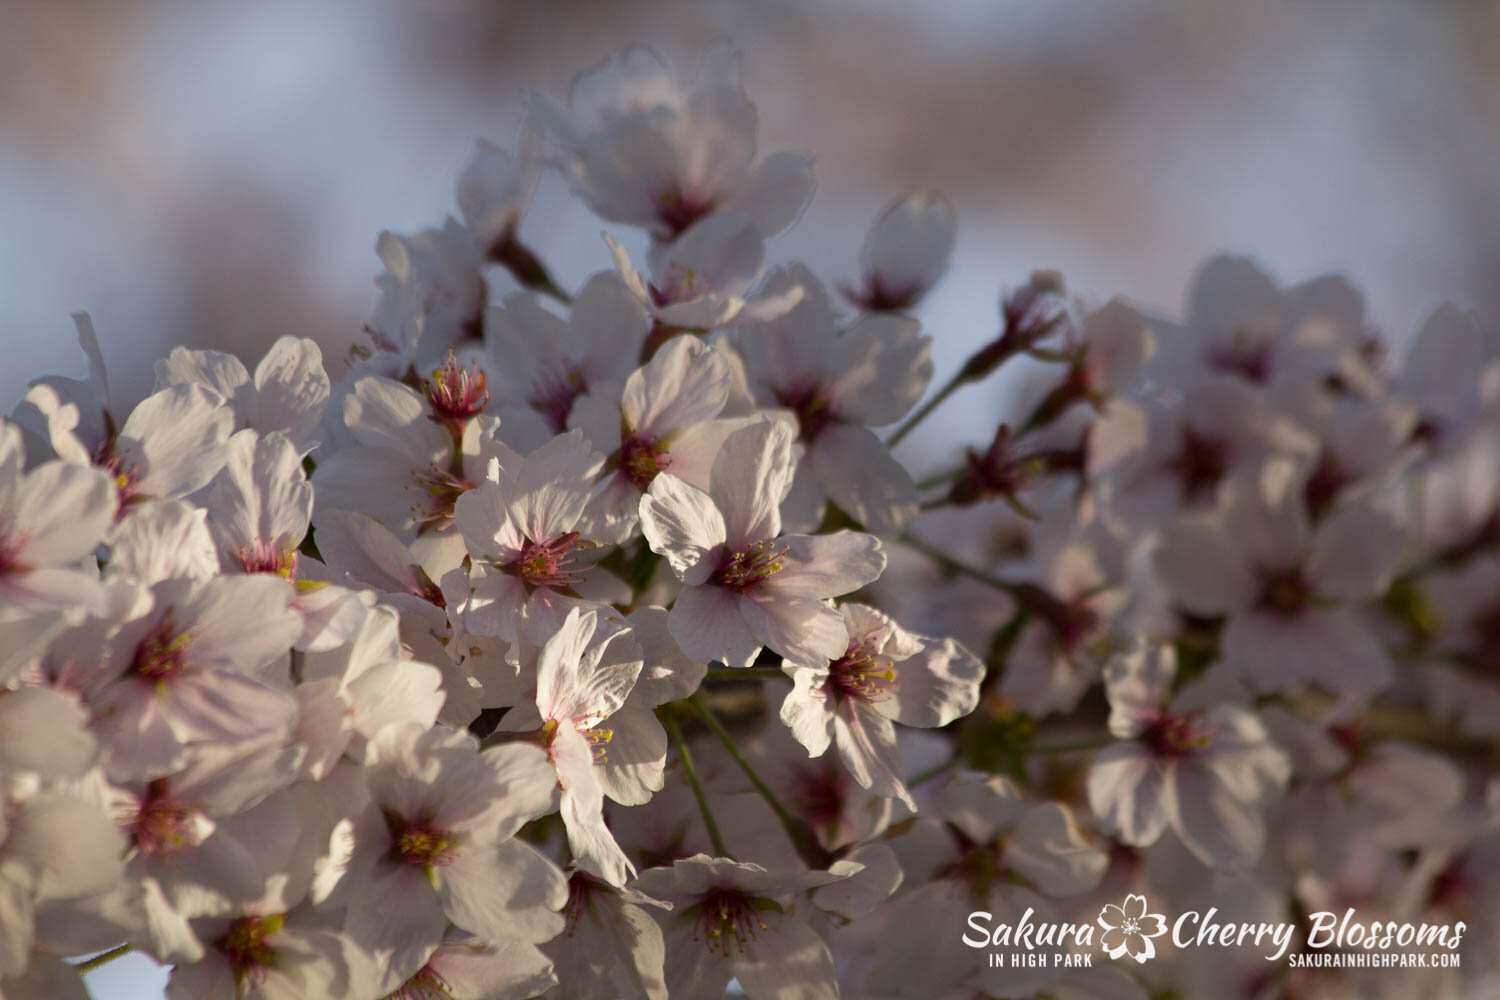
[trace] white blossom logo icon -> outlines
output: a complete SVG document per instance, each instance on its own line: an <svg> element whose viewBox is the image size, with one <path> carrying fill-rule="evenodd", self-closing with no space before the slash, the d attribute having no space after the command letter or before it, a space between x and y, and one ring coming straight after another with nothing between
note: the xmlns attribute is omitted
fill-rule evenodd
<svg viewBox="0 0 1500 1000"><path fill-rule="evenodd" d="M1147 912L1147 901L1143 895L1129 894L1122 905L1107 904L1101 910L1096 922L1105 930L1100 942L1112 960L1127 953L1139 963L1143 963L1155 956L1155 949L1152 939L1165 933L1167 929L1166 919L1161 915Z"/></svg>

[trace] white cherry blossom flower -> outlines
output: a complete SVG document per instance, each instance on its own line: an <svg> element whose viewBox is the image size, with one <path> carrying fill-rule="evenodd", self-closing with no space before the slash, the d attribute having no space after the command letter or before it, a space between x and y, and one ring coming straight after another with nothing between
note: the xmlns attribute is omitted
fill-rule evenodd
<svg viewBox="0 0 1500 1000"><path fill-rule="evenodd" d="M574 80L567 108L543 95L531 95L530 106L552 143L562 150L562 168L574 190L603 219L646 227L659 240L673 240L703 217L715 212L735 212L751 218L766 237L790 227L811 197L814 184L810 158L781 152L755 164L756 112L740 85L739 54L725 44L709 49L697 78L690 82L674 76L655 52L638 45L626 49L618 58Z"/></svg>
<svg viewBox="0 0 1500 1000"><path fill-rule="evenodd" d="M299 455L311 451L332 389L318 345L310 339L285 336L275 341L256 367L253 378L239 358L223 352L178 347L156 365L156 390L180 384L198 385L218 393L234 413L237 429L252 428L263 435L281 431L297 448Z"/></svg>
<svg viewBox="0 0 1500 1000"><path fill-rule="evenodd" d="M658 914L666 947L666 979L669 996L718 996L733 978L752 1000L769 1000L789 996L832 999L838 996L833 961L826 942L789 907L789 897L848 877L856 871L771 873L756 865L698 855L675 862L670 868L654 868L642 873L633 887L648 895L672 904L672 910Z"/></svg>
<svg viewBox="0 0 1500 1000"><path fill-rule="evenodd" d="M575 403L591 394L603 397L617 393L634 368L648 327L643 309L617 275L605 271L592 276L577 293L565 319L543 308L533 293L514 293L487 313L486 328L487 367L497 374L495 413L501 418L501 437L513 448L529 452L569 429Z"/></svg>
<svg viewBox="0 0 1500 1000"><path fill-rule="evenodd" d="M1243 869L1259 858L1265 835L1261 804L1287 785L1291 762L1269 738L1263 725L1251 711L1226 703L1207 709L1186 706L1184 697L1170 698L1177 661L1170 645L1141 646L1114 659L1105 675L1110 704L1110 732L1121 741L1100 752L1088 775L1088 798L1095 813L1128 844L1143 846L1153 843L1169 825L1201 862L1214 868Z"/></svg>
<svg viewBox="0 0 1500 1000"><path fill-rule="evenodd" d="M796 415L803 451L789 506L797 506L795 521L816 524L826 496L876 535L897 534L917 511L917 494L910 475L871 428L895 423L919 400L932 376L931 341L913 320L892 316L866 316L844 333L821 286L805 268L795 265L773 274L766 282L767 292L801 288L804 297L791 311L773 321L743 325L738 341L749 389L761 407L784 407Z"/></svg>
<svg viewBox="0 0 1500 1000"><path fill-rule="evenodd" d="M109 534L115 518L116 494L108 477L101 471L59 460L47 462L26 473L21 431L15 424L0 420L0 605L29 612L87 606L97 599L97 572L84 569L84 561Z"/></svg>
<svg viewBox="0 0 1500 1000"><path fill-rule="evenodd" d="M704 332L745 320L769 320L788 312L804 294L797 288L750 292L764 269L765 248L763 235L751 221L736 215L716 214L692 225L675 243L653 258L649 283L634 267L624 249L605 233L617 270L626 287L656 322L652 337L663 339L680 331ZM644 352L649 355L658 344L648 338Z"/></svg>
<svg viewBox="0 0 1500 1000"><path fill-rule="evenodd" d="M407 723L384 729L372 744L368 768L369 802L354 823L352 852L346 861L341 884L327 905L347 904L345 932L360 946L378 958L381 977L398 984L421 968L441 941L450 922L485 942L544 942L560 931L567 890L562 873L534 849L513 836L522 823L546 812L553 793L554 773L537 747L516 744L478 752L471 736Z"/></svg>
<svg viewBox="0 0 1500 1000"><path fill-rule="evenodd" d="M860 284L847 294L863 308L873 311L904 311L916 305L947 271L954 246L956 221L953 207L938 191L918 191L892 201L874 221L860 250Z"/></svg>
<svg viewBox="0 0 1500 1000"><path fill-rule="evenodd" d="M1368 695L1389 685L1393 673L1390 658L1355 615L1348 603L1381 593L1393 572L1403 544L1398 522L1369 500L1342 505L1315 526L1311 525L1294 476L1281 489L1271 489L1272 503L1241 497L1220 515L1185 515L1167 530L1155 560L1156 569L1176 605L1195 615L1226 616L1220 641L1225 658L1254 691L1289 690L1308 680L1349 695Z"/></svg>
<svg viewBox="0 0 1500 1000"><path fill-rule="evenodd" d="M715 461L707 493L666 474L657 475L641 501L642 528L653 550L664 556L685 587L672 606L670 621L673 636L687 655L702 660L720 660L733 666L750 666L764 645L798 663L819 668L846 651L848 635L841 615L825 601L876 580L886 563L877 538L847 530L828 535L781 535L779 506L790 487L792 475L792 433L785 423L765 420L730 434Z"/></svg>
<svg viewBox="0 0 1500 1000"><path fill-rule="evenodd" d="M939 727L975 709L985 666L974 655L950 640L938 640L913 635L873 608L849 602L841 608L849 634L848 649L825 668L809 668L788 661L782 667L795 683L781 706L781 718L814 757L826 752L830 742L836 743L841 759L860 785L882 795L899 799L915 811L916 807L901 778L902 771L893 723L925 727Z"/></svg>

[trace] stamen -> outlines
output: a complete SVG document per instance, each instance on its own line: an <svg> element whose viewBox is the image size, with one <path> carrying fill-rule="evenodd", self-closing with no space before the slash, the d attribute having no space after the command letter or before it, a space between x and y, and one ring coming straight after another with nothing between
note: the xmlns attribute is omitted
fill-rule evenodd
<svg viewBox="0 0 1500 1000"><path fill-rule="evenodd" d="M244 916L236 920L215 945L227 958L238 983L243 983L246 979L263 980L267 970L276 961L276 948L266 941L281 930L285 921L285 914L264 917Z"/></svg>
<svg viewBox="0 0 1500 1000"><path fill-rule="evenodd" d="M503 572L521 578L530 588L547 587L559 590L568 589L581 580L581 573L572 567L577 556L571 550L579 535L578 531L564 533L544 542L528 541L519 554L513 561L500 567Z"/></svg>
<svg viewBox="0 0 1500 1000"><path fill-rule="evenodd" d="M737 592L743 593L756 587L768 578L784 568L782 560L790 550L788 545L777 546L773 540L764 540L748 544L727 554L720 567L712 577L711 582Z"/></svg>
<svg viewBox="0 0 1500 1000"><path fill-rule="evenodd" d="M893 659L879 654L874 647L874 642L852 640L845 655L831 662L824 689L839 699L851 698L871 703L885 700L891 696L891 689L897 685Z"/></svg>
<svg viewBox="0 0 1500 1000"><path fill-rule="evenodd" d="M465 479L448 471L433 466L428 471L413 473L413 482L406 487L419 494L420 499L410 508L417 524L419 534L444 530L452 523L453 512L458 498L475 485Z"/></svg>
<svg viewBox="0 0 1500 1000"><path fill-rule="evenodd" d="M666 454L666 443L656 439L639 437L632 434L623 440L615 459L620 472L638 489L644 492L660 472L668 468L672 462Z"/></svg>
<svg viewBox="0 0 1500 1000"><path fill-rule="evenodd" d="M178 633L172 613L168 611L158 622L138 643L128 672L154 682L165 682L177 674L184 665L184 655L191 642L191 633L187 631Z"/></svg>
<svg viewBox="0 0 1500 1000"><path fill-rule="evenodd" d="M420 818L412 822L394 810L384 808L383 813L391 839L391 847L386 858L391 862L429 870L435 867L443 867L451 863L456 855L454 839L447 832L433 828L428 820Z"/></svg>
<svg viewBox="0 0 1500 1000"><path fill-rule="evenodd" d="M136 816L131 826L131 835L134 846L143 854L153 857L169 856L189 844L190 836L190 821L194 812L185 804L169 796L165 779L158 779L149 785L146 799L140 803Z"/></svg>
<svg viewBox="0 0 1500 1000"><path fill-rule="evenodd" d="M421 390L433 411L430 420L460 427L485 410L489 397L486 385L487 375L478 368L477 360L467 369L459 367L454 351L450 349L447 359L428 379L422 381Z"/></svg>
<svg viewBox="0 0 1500 1000"><path fill-rule="evenodd" d="M739 953L745 953L747 943L758 939L758 931L767 929L767 925L760 918L753 899L741 890L730 888L717 888L701 897L695 941L700 930L708 950L728 957L732 942Z"/></svg>
<svg viewBox="0 0 1500 1000"><path fill-rule="evenodd" d="M1286 569L1264 572L1261 579L1261 587L1257 607L1285 616L1294 616L1309 608L1313 602L1314 594L1310 584L1299 567L1294 566Z"/></svg>
<svg viewBox="0 0 1500 1000"><path fill-rule="evenodd" d="M298 562L298 554L296 549L278 549L266 542L260 541L251 546L242 546L238 551L239 560L246 573L274 573L290 580L294 578Z"/></svg>
<svg viewBox="0 0 1500 1000"><path fill-rule="evenodd" d="M1201 720L1202 713L1197 710L1166 716L1151 724L1142 735L1142 742L1158 757L1178 758L1195 755L1209 746L1212 741L1212 729Z"/></svg>
<svg viewBox="0 0 1500 1000"><path fill-rule="evenodd" d="M782 406L793 411L798 419L801 439L809 443L815 441L822 432L837 420L828 400L816 382L805 382L777 392L776 397Z"/></svg>

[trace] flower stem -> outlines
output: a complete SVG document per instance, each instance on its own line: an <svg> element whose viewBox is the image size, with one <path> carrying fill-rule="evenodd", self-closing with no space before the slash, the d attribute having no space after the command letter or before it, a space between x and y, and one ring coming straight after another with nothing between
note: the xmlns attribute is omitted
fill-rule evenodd
<svg viewBox="0 0 1500 1000"><path fill-rule="evenodd" d="M75 970L80 974L89 972L127 954L132 951L132 945L125 943L75 965Z"/></svg>
<svg viewBox="0 0 1500 1000"><path fill-rule="evenodd" d="M718 738L777 817L803 861L812 868L825 869L831 861L830 855L819 843L811 826L788 811L758 774L738 746L731 735L704 702L700 693L695 693L685 700L697 713L704 723Z"/></svg>
<svg viewBox="0 0 1500 1000"><path fill-rule="evenodd" d="M896 540L931 559L944 569L954 573L967 576L1003 592L1014 595L1018 591L1019 585L1004 580L987 572L970 566L948 555L908 533L902 533Z"/></svg>
<svg viewBox="0 0 1500 1000"><path fill-rule="evenodd" d="M1115 742L1111 737L1100 738L1048 745L1036 745L1026 748L1025 753L1031 755L1066 754L1093 751L1103 749Z"/></svg>
<svg viewBox="0 0 1500 1000"><path fill-rule="evenodd" d="M684 772L695 797L711 843L717 855L726 858L732 857L725 845L702 786L692 757L674 712L669 709L661 713L662 720L673 743L677 748Z"/></svg>
<svg viewBox="0 0 1500 1000"><path fill-rule="evenodd" d="M970 380L966 372L962 370L941 387L938 392L925 403L886 440L887 448L893 448L902 440L924 419L955 391Z"/></svg>
<svg viewBox="0 0 1500 1000"><path fill-rule="evenodd" d="M706 674L706 680L733 681L766 680L774 679L791 680L782 669L775 667L750 667L748 668L735 668L709 669Z"/></svg>

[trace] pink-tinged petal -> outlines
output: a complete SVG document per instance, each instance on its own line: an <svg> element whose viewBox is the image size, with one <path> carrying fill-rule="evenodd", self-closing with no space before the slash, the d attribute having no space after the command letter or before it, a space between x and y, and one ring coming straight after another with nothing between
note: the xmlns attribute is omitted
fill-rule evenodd
<svg viewBox="0 0 1500 1000"><path fill-rule="evenodd" d="M649 709L629 704L614 713L597 728L609 730L611 736L604 748L604 757L595 771L605 794L611 799L624 805L643 805L662 787L668 740L664 729Z"/></svg>
<svg viewBox="0 0 1500 1000"><path fill-rule="evenodd" d="M1134 743L1119 743L1106 748L1095 758L1087 777L1087 791L1090 807L1107 829L1114 830L1123 842L1136 846L1148 846L1158 839L1169 822L1169 804L1161 767L1143 747Z"/></svg>
<svg viewBox="0 0 1500 1000"><path fill-rule="evenodd" d="M8 553L13 564L32 567L75 562L90 554L103 539L113 523L116 510L116 495L109 477L99 469L53 460L40 466L23 478L11 497L10 509L3 512L5 520L0 545L14 550Z"/></svg>
<svg viewBox="0 0 1500 1000"><path fill-rule="evenodd" d="M27 571L0 573L0 604L29 613L56 611L74 614L77 609L98 608L104 601L104 592L94 571L44 568ZM34 636L28 636L28 645L36 641Z"/></svg>
<svg viewBox="0 0 1500 1000"><path fill-rule="evenodd" d="M234 415L217 394L197 386L177 385L153 394L136 407L121 429L118 446L128 472L132 463L138 463L138 492L147 496L166 498L185 496L205 486L221 468L225 459L224 446L233 430Z"/></svg>
<svg viewBox="0 0 1500 1000"><path fill-rule="evenodd" d="M375 519L393 530L405 532L417 525L417 502L425 503L427 498L414 474L418 470L404 453L388 448L355 447L341 450L320 459L313 478L316 495L317 516L319 520L331 509L359 511Z"/></svg>
<svg viewBox="0 0 1500 1000"><path fill-rule="evenodd" d="M1156 553L1155 566L1174 601L1187 610L1202 614L1219 614L1251 606L1257 595L1257 582L1252 569L1239 549L1244 540L1228 532L1219 520L1206 516L1188 516L1180 519L1168 528Z"/></svg>
<svg viewBox="0 0 1500 1000"><path fill-rule="evenodd" d="M584 511L592 491L594 479L603 463L603 458L582 435L581 431L574 430L557 436L525 457L514 481L514 493L507 497L509 511L518 528L526 538L535 541L546 541L575 528Z"/></svg>
<svg viewBox="0 0 1500 1000"><path fill-rule="evenodd" d="M1376 637L1347 609L1314 609L1288 619L1265 611L1231 617L1222 636L1223 657L1254 691L1286 691L1311 680L1328 690L1349 694L1373 694L1389 686L1394 675L1390 658Z"/></svg>
<svg viewBox="0 0 1500 1000"><path fill-rule="evenodd" d="M480 752L481 760L499 786L495 802L476 818L465 822L467 826L482 830L484 835L496 838L512 836L523 824L551 812L555 807L556 775L544 749L528 744L504 744ZM447 813L439 812L440 819L446 817Z"/></svg>
<svg viewBox="0 0 1500 1000"><path fill-rule="evenodd" d="M723 355L695 337L681 335L664 345L646 366L631 375L626 382L620 404L620 413L626 423L639 435L654 439L718 416L728 400L731 386L731 371Z"/></svg>
<svg viewBox="0 0 1500 1000"><path fill-rule="evenodd" d="M653 481L640 502L641 529L652 550L665 557L676 574L691 586L704 583L717 567L711 558L726 541L725 521L710 495L668 474L660 474Z"/></svg>
<svg viewBox="0 0 1500 1000"><path fill-rule="evenodd" d="M986 672L985 664L965 647L951 639L924 639L919 652L895 662L896 682L889 699L876 704L877 709L903 725L928 728L939 727L970 713L978 703L980 685Z"/></svg>
<svg viewBox="0 0 1500 1000"><path fill-rule="evenodd" d="M297 595L291 607L301 619L302 629L293 644L298 651L321 652L342 646L356 639L368 620L377 595L368 590L353 590L333 584L319 584L304 580L299 582Z"/></svg>
<svg viewBox="0 0 1500 1000"><path fill-rule="evenodd" d="M343 930L357 946L373 955L400 982L420 967L444 936L448 922L445 908L422 870L410 865L381 865L371 877L362 881L355 891L359 893L348 908Z"/></svg>
<svg viewBox="0 0 1500 1000"><path fill-rule="evenodd" d="M1386 512L1368 503L1361 502L1341 506L1334 510L1318 528L1307 563L1307 573L1319 597L1349 600L1360 600L1384 592L1407 544L1406 533L1398 522Z"/></svg>
<svg viewBox="0 0 1500 1000"><path fill-rule="evenodd" d="M440 870L439 891L445 912L454 923L484 941L500 944L517 941L539 943L550 939L563 930L564 920L559 912L567 900L567 883L561 871L534 848L518 840L509 839L474 850L459 850L451 865Z"/></svg>
<svg viewBox="0 0 1500 1000"><path fill-rule="evenodd" d="M560 813L567 829L569 843L578 866L617 886L621 886L637 873L635 867L625 855L605 824L603 813L604 794L595 772L590 745L583 736L569 726L558 728L552 744L552 758L557 770L561 792Z"/></svg>
<svg viewBox="0 0 1500 1000"><path fill-rule="evenodd" d="M442 676L438 669L428 664L405 660L400 660L376 666L364 672L347 685L345 695L349 702L348 716L353 727L368 738L373 738L384 726L414 720L425 726L433 725L445 699L441 688Z"/></svg>
<svg viewBox="0 0 1500 1000"><path fill-rule="evenodd" d="M197 385L213 391L226 400L241 422L249 416L252 388L249 373L242 362L232 354L211 350L191 350L183 346L173 347L169 355L155 364L155 392L178 384Z"/></svg>
<svg viewBox="0 0 1500 1000"><path fill-rule="evenodd" d="M266 353L257 367L254 376L256 391L253 426L263 434L274 432L282 432L300 452L311 446L330 396L331 384L323 365L320 349L314 340L287 335L278 339Z"/></svg>
<svg viewBox="0 0 1500 1000"><path fill-rule="evenodd" d="M731 944L729 963L732 973L752 1000L780 1000L794 997L798 1000L837 1000L839 993L833 959L823 939L803 922L790 916L767 913L763 928L757 928L756 936L738 953Z"/></svg>
<svg viewBox="0 0 1500 1000"><path fill-rule="evenodd" d="M633 611L627 619L642 650L643 667L631 696L631 702L651 707L687 697L697 690L706 673L705 663L685 655L670 632L668 611L662 607L646 606Z"/></svg>
<svg viewBox="0 0 1500 1000"><path fill-rule="evenodd" d="M471 571L470 592L462 606L449 599L449 614L460 615L465 629L476 635L498 637L509 643L516 642L518 617L528 598L524 582L518 577L494 570L484 571L477 566Z"/></svg>
<svg viewBox="0 0 1500 1000"><path fill-rule="evenodd" d="M902 770L893 723L863 703L847 698L837 705L833 714L833 734L840 756L850 774L860 786L882 797L898 799L915 812L916 807L900 776Z"/></svg>
<svg viewBox="0 0 1500 1000"><path fill-rule="evenodd" d="M829 677L826 671L785 664L782 669L793 678L794 684L783 701L780 711L780 719L790 730L794 738L806 748L810 757L818 757L825 753L833 737L835 704L823 687Z"/></svg>
<svg viewBox="0 0 1500 1000"><path fill-rule="evenodd" d="M428 405L419 393L403 384L390 379L368 376L357 380L353 391L344 401L344 418L349 430L363 446L393 450L405 456L412 467L425 468L441 460L452 447L448 434L440 425L429 419Z"/></svg>
<svg viewBox="0 0 1500 1000"><path fill-rule="evenodd" d="M248 568L243 561L245 555L263 547L278 555L295 551L307 532L314 501L314 488L304 479L299 452L283 434L275 433L262 436L251 430L238 432L229 440L225 467L211 488L206 503L209 519L228 566L242 570Z"/></svg>
<svg viewBox="0 0 1500 1000"><path fill-rule="evenodd" d="M779 595L821 599L841 596L875 581L885 569L886 556L878 538L859 532L843 530L831 534L817 535L786 535L777 541L787 549L783 569L767 578L764 588Z"/></svg>
<svg viewBox="0 0 1500 1000"><path fill-rule="evenodd" d="M786 422L775 420L766 420L736 431L727 437L714 463L710 493L723 516L727 545L732 548L774 537L780 533L781 523L779 506L790 488L795 467L792 461L793 432Z"/></svg>
<svg viewBox="0 0 1500 1000"><path fill-rule="evenodd" d="M1111 734L1120 739L1134 739L1149 725L1160 718L1171 692L1171 684L1176 668L1175 652L1169 644L1143 643L1112 658L1105 669L1106 692L1110 706L1109 727Z"/></svg>
<svg viewBox="0 0 1500 1000"><path fill-rule="evenodd" d="M691 586L684 589L673 602L668 621L672 636L686 655L704 662L719 660L730 666L751 666L764 644L751 630L741 612L741 599L738 594L717 586Z"/></svg>
<svg viewBox="0 0 1500 1000"><path fill-rule="evenodd" d="M8 770L35 771L48 780L78 777L93 764L98 754L98 741L85 729L90 716L73 693L30 684L9 692L0 699L0 766Z"/></svg>
<svg viewBox="0 0 1500 1000"><path fill-rule="evenodd" d="M1169 769L1166 800L1173 828L1191 852L1204 864L1216 869L1235 871L1244 870L1253 864L1260 855L1264 839L1264 824L1256 809L1235 799L1226 786L1208 769L1188 760Z"/></svg>
<svg viewBox="0 0 1500 1000"><path fill-rule="evenodd" d="M473 556L508 561L516 555L524 541L518 528L509 516L508 491L495 481L487 480L458 496L454 508L454 522L463 537L467 551Z"/></svg>
<svg viewBox="0 0 1500 1000"><path fill-rule="evenodd" d="M755 169L724 207L724 211L738 214L750 219L765 238L770 238L786 230L795 222L811 199L816 185L812 159L804 155L785 152L768 155Z"/></svg>
<svg viewBox="0 0 1500 1000"><path fill-rule="evenodd" d="M220 562L207 521L208 512L183 501L166 500L131 506L113 534L107 572L112 580L117 575L148 587L172 577L184 577L205 581L219 573Z"/></svg>
<svg viewBox="0 0 1500 1000"><path fill-rule="evenodd" d="M301 618L290 606L295 594L294 588L278 576L256 575L215 578L178 607L179 625L192 631L186 654L188 661L196 665L232 668L252 672L285 654L304 627Z"/></svg>
<svg viewBox="0 0 1500 1000"><path fill-rule="evenodd" d="M913 319L887 314L865 315L848 333L838 338L833 345L839 373L830 388L836 410L851 422L873 427L889 425L905 416L923 395L933 375L933 365L929 357L933 338L921 334L920 324Z"/></svg>
<svg viewBox="0 0 1500 1000"><path fill-rule="evenodd" d="M890 294L917 298L931 288L947 269L955 242L956 217L952 206L940 192L924 191L910 194L891 203L874 222L862 245L859 257L860 270L868 286L876 282Z"/></svg>
<svg viewBox="0 0 1500 1000"><path fill-rule="evenodd" d="M245 675L233 671L196 670L174 678L163 696L165 713L174 733L185 743L197 740L235 741L288 732L295 723L296 701L289 694L265 686Z"/></svg>
<svg viewBox="0 0 1500 1000"><path fill-rule="evenodd" d="M36 880L34 886L39 900L62 899L101 893L120 881L124 874L121 859L129 846L103 809L73 796L42 794L25 801L9 818L5 851L7 861L28 867Z"/></svg>
<svg viewBox="0 0 1500 1000"><path fill-rule="evenodd" d="M554 635L543 645L537 660L537 704L544 717L566 723L587 720L589 724L608 716L623 705L641 670L639 648L626 632L598 630L598 612L573 608Z"/></svg>
<svg viewBox="0 0 1500 1000"><path fill-rule="evenodd" d="M737 604L746 626L755 637L791 662L812 667L826 667L831 660L843 654L847 649L848 633L843 617L837 610L822 600L772 593L739 595Z"/></svg>
<svg viewBox="0 0 1500 1000"><path fill-rule="evenodd" d="M107 752L106 771L115 780L159 778L174 771L181 765L184 751L183 741L178 736L166 706L152 685L132 678L115 683L96 704L105 713L99 724Z"/></svg>
<svg viewBox="0 0 1500 1000"><path fill-rule="evenodd" d="M898 534L918 511L918 499L915 485L905 467L892 456L888 448L870 428L851 424L834 424L821 432L809 450L807 458L819 484L831 499L868 530L883 536Z"/></svg>
<svg viewBox="0 0 1500 1000"><path fill-rule="evenodd" d="M1108 859L1105 853L1085 841L1070 812L1055 801L1028 808L1007 841L1006 861L1045 894L1058 897L1071 897L1091 890L1098 885L1108 866Z"/></svg>

